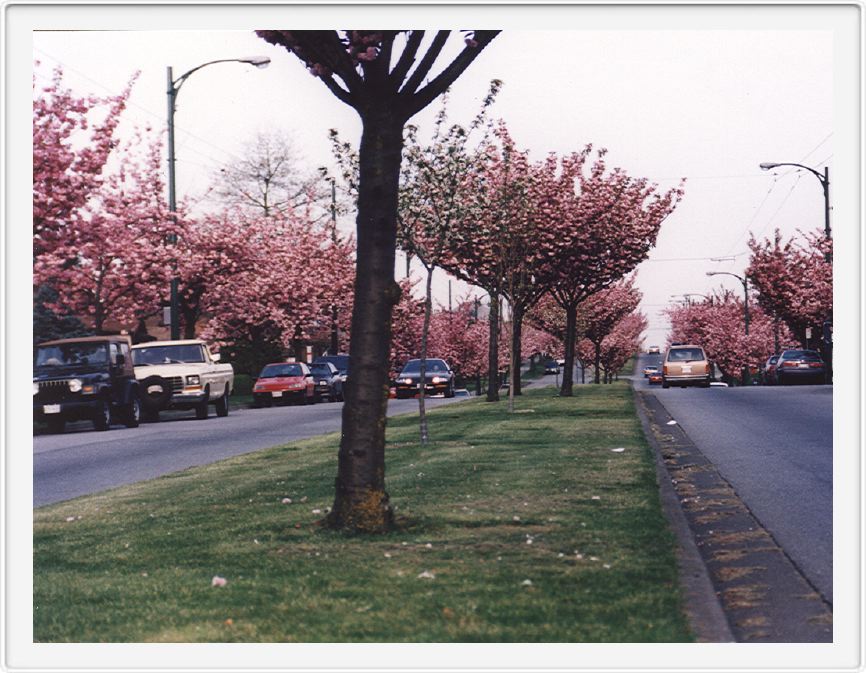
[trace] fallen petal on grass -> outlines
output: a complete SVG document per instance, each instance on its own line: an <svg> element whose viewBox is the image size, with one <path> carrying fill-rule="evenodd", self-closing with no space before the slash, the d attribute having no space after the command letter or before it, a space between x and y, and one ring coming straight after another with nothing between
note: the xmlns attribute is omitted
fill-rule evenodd
<svg viewBox="0 0 866 673"><path fill-rule="evenodd" d="M215 576L212 578L211 587L223 587L227 585L227 580L220 576Z"/></svg>
<svg viewBox="0 0 866 673"><path fill-rule="evenodd" d="M417 578L422 579L435 579L435 575L431 572L427 571L424 571L418 575L417 574Z"/></svg>
<svg viewBox="0 0 866 673"><path fill-rule="evenodd" d="M532 586L532 582L530 579L526 579L520 584L523 586Z"/></svg>
<svg viewBox="0 0 866 673"><path fill-rule="evenodd" d="M667 422L667 424L668 426L677 425L677 421L672 419L671 420Z"/></svg>
<svg viewBox="0 0 866 673"><path fill-rule="evenodd" d="M621 453L625 451L625 448L615 448L610 450L613 452L616 453Z"/></svg>

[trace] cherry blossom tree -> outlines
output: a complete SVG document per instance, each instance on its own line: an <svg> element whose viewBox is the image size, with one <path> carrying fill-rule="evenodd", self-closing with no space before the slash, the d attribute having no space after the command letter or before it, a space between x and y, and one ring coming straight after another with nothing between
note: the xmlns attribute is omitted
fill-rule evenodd
<svg viewBox="0 0 866 673"><path fill-rule="evenodd" d="M711 302L707 301L677 306L666 311L671 323L670 342L692 343L703 346L710 360L714 362L730 382L740 378L743 371L761 365L774 351L774 320L759 306L751 306L749 334L745 335L743 301L732 293L716 293ZM786 326L781 327L781 343L790 344L793 338Z"/></svg>
<svg viewBox="0 0 866 673"><path fill-rule="evenodd" d="M573 361L577 334L577 314L579 304L595 293L608 287L630 272L644 259L655 241L662 222L673 211L683 194L683 185L662 194L644 179L631 178L621 168L608 171L604 158L606 151L600 150L591 166L587 166L592 149L588 144L584 150L561 159L557 176L559 189L547 191L547 199L544 206L551 221L559 222L560 226L546 231L545 236L552 239L551 252L536 271L550 287L551 294L567 315L564 339L566 361L560 395L568 396L572 394Z"/></svg>
<svg viewBox="0 0 866 673"><path fill-rule="evenodd" d="M781 235L778 229L772 241L768 239L759 242L753 237L749 242L751 253L750 264L746 272L757 295L758 303L766 312L783 320L802 345L806 345L806 330L811 328L813 335L821 335L823 323L832 320L833 305L832 260L832 241L824 236L823 231L801 234L801 240L792 239L783 244ZM822 347L827 358L827 349Z"/></svg>
<svg viewBox="0 0 866 673"><path fill-rule="evenodd" d="M602 342L622 320L636 309L643 295L634 286L634 278L629 278L589 296L578 305L578 316L577 321L579 333L593 345L593 359L595 363L595 383L599 383L602 367Z"/></svg>
<svg viewBox="0 0 866 673"><path fill-rule="evenodd" d="M392 309L399 300L400 289L393 279L395 257L399 178L404 124L446 90L496 36L498 31L473 31L466 35L464 48L436 75L432 69L447 43L451 31L438 31L428 44L423 30L395 31L260 30L256 32L263 39L296 55L338 99L357 111L364 125L360 142L357 229L357 265L350 359L353 375L348 382L334 503L326 522L332 527L367 532L387 531L393 524L393 515L384 481L384 457L388 366Z"/></svg>
<svg viewBox="0 0 866 673"><path fill-rule="evenodd" d="M58 290L56 301L47 305L53 310L89 317L96 332L101 334L106 320L113 318L122 324L133 325L141 318L158 312L162 291L168 287L172 254L166 245L169 235L177 232L177 226L168 213L164 202L159 146L153 142L148 149L139 134L120 147L124 159L113 173L100 175L96 188L63 227L63 236L49 236L41 241L52 241L50 246L43 245L34 262L34 283L45 283Z"/></svg>
<svg viewBox="0 0 866 673"><path fill-rule="evenodd" d="M121 94L107 97L78 96L64 85L62 68L58 67L53 73L51 84L37 88L35 74L33 81L33 215L34 255L38 256L64 241L67 229L74 226L83 215L82 211L103 182L105 165L117 144L116 129L127 102L135 76Z"/></svg>
<svg viewBox="0 0 866 673"><path fill-rule="evenodd" d="M539 166L531 163L527 152L518 150L504 123L500 123L495 132L495 138L481 146L472 162L473 169L460 186L465 210L462 218L456 222L447 241L448 249L441 262L442 266L458 277L484 289L490 294L491 300L488 401L499 400L497 376L498 348L498 297L507 297L511 313L511 384L509 392L509 410L513 409L513 398L519 387L520 339L524 313L546 290L533 270L541 253L538 247L539 228L556 226L538 206L540 199Z"/></svg>
<svg viewBox="0 0 866 673"><path fill-rule="evenodd" d="M284 351L293 352L298 358L301 341L309 338L311 332L329 321L330 310L340 292L348 292L352 282L350 249L334 243L327 229L291 212L280 215L243 220L239 216L212 221L188 239L192 245L202 245L203 254L190 266L183 266L185 295L196 293L200 311L209 316L203 333L207 338L237 346L238 342L259 343L279 343ZM228 251L220 238L221 225L226 225L223 235L234 230L238 237L238 248Z"/></svg>
<svg viewBox="0 0 866 673"><path fill-rule="evenodd" d="M481 376L486 371L487 363L489 330L486 319L479 315L479 304L477 298L469 296L457 300L455 307L451 310L441 307L432 315L429 346L431 353L448 361L458 378L464 381ZM504 367L506 363L503 358L499 364ZM504 349L499 350L504 355Z"/></svg>
<svg viewBox="0 0 866 673"><path fill-rule="evenodd" d="M605 372L605 382L610 383L632 355L639 351L642 333L646 330L648 323L645 315L640 312L632 312L627 315L617 322L601 342L598 361L600 368Z"/></svg>

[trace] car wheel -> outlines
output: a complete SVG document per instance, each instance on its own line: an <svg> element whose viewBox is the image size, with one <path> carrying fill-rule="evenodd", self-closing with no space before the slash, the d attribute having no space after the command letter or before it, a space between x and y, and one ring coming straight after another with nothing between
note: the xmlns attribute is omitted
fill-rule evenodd
<svg viewBox="0 0 866 673"><path fill-rule="evenodd" d="M209 391L209 387L206 387L205 390L204 400L200 404L196 405L195 410L196 419L201 420L207 419L209 414L209 399L210 395Z"/></svg>
<svg viewBox="0 0 866 673"><path fill-rule="evenodd" d="M63 434L65 427L65 420L62 418L53 418L48 419L47 422L49 432L53 434Z"/></svg>
<svg viewBox="0 0 866 673"><path fill-rule="evenodd" d="M224 393L217 401L215 405L216 413L218 417L224 417L228 416L229 412L229 389L228 385L226 385Z"/></svg>
<svg viewBox="0 0 866 673"><path fill-rule="evenodd" d="M125 408L123 414L123 423L128 428L135 428L139 426L141 417L141 404L138 395L134 395L129 403Z"/></svg>
<svg viewBox="0 0 866 673"><path fill-rule="evenodd" d="M667 381L663 379L662 383L662 387L665 389L669 389L670 385L669 384Z"/></svg>
<svg viewBox="0 0 866 673"><path fill-rule="evenodd" d="M94 428L98 431L103 431L108 430L111 424L111 410L109 400L103 399L100 404L100 405L96 411L93 421Z"/></svg>

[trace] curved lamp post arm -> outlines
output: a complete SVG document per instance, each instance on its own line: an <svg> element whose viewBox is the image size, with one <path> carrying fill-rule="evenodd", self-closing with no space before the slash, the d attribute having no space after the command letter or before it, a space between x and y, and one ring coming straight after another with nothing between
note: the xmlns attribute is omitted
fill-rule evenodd
<svg viewBox="0 0 866 673"><path fill-rule="evenodd" d="M717 271L707 271L706 276L727 275L735 277L742 283L744 291L744 318L745 334L749 336L749 325L750 321L748 295L748 276L740 276L737 274L731 272Z"/></svg>
<svg viewBox="0 0 866 673"><path fill-rule="evenodd" d="M830 183L829 178L829 167L825 166L823 174L812 168L798 163L782 162L784 163L774 162L765 162L760 164L760 168L765 171L774 168L782 166L789 166L801 168L808 171L817 177L821 184L823 189L825 201L825 236L829 241L831 237L829 187ZM830 261L829 253L826 260Z"/></svg>
<svg viewBox="0 0 866 673"><path fill-rule="evenodd" d="M167 111L168 131L167 135L168 151L167 161L168 167L168 200L169 212L173 214L176 210L175 179L175 161L174 117L178 92L185 81L195 72L207 66L218 63L231 62L247 63L260 68L267 67L271 59L267 57L244 57L240 58L219 59L204 63L186 72L176 79L173 78L172 66L167 66ZM179 320L179 280L175 274L171 280L170 289L170 313L171 339L176 340L180 338ZM169 243L176 244L178 239L173 233L169 238Z"/></svg>

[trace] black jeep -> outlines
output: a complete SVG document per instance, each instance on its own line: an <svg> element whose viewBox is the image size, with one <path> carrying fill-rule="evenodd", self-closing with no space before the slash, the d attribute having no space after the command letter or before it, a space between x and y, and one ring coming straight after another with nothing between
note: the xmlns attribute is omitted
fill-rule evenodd
<svg viewBox="0 0 866 673"><path fill-rule="evenodd" d="M107 430L114 420L131 428L139 426L140 404L139 386L134 375L129 336L122 335L89 337L49 341L40 344L35 348L33 390L34 419L46 422L51 432L62 432L67 421L92 420L95 430Z"/></svg>

